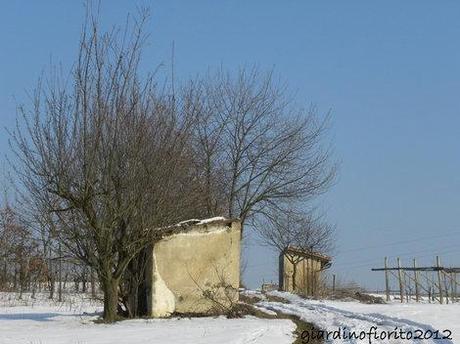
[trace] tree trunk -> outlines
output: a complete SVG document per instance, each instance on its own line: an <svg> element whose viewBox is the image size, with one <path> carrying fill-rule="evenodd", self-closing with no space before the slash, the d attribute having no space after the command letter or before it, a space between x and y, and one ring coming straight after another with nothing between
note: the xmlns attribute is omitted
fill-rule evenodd
<svg viewBox="0 0 460 344"><path fill-rule="evenodd" d="M95 280L94 271L92 267L91 270L91 294L92 298L95 298L96 296L96 291Z"/></svg>
<svg viewBox="0 0 460 344"><path fill-rule="evenodd" d="M35 299L36 294L37 282L38 281L33 281L31 284L32 289L32 293L31 298L34 299Z"/></svg>
<svg viewBox="0 0 460 344"><path fill-rule="evenodd" d="M83 269L82 278L82 292L85 293L87 292L87 273L86 268Z"/></svg>
<svg viewBox="0 0 460 344"><path fill-rule="evenodd" d="M16 265L14 269L13 287L14 292L17 292L18 282L18 269Z"/></svg>
<svg viewBox="0 0 460 344"><path fill-rule="evenodd" d="M147 249L142 251L129 263L124 275L123 276L123 291L128 295L122 295L126 307L128 311L126 316L133 317L146 316L148 313L147 301L148 287L145 283L146 276L145 275L147 260Z"/></svg>
<svg viewBox="0 0 460 344"><path fill-rule="evenodd" d="M47 264L49 265L48 270L48 277L49 295L49 299L53 299L54 297L55 280L54 273L54 268L52 260L50 254L50 258L48 258L49 263Z"/></svg>
<svg viewBox="0 0 460 344"><path fill-rule="evenodd" d="M117 316L118 295L119 279L107 278L102 280L102 284L104 295L104 307L103 318L105 322L110 323L114 322L116 320Z"/></svg>
<svg viewBox="0 0 460 344"><path fill-rule="evenodd" d="M58 286L58 301L61 302L62 302L62 253L61 244L59 243L59 265L58 279L59 277Z"/></svg>
<svg viewBox="0 0 460 344"><path fill-rule="evenodd" d="M2 282L2 286L5 290L6 291L8 290L10 286L8 282L9 282L8 279L7 265L7 261L5 259L3 266L3 273Z"/></svg>
<svg viewBox="0 0 460 344"><path fill-rule="evenodd" d="M26 278L25 273L26 275L25 269L24 262L21 255L20 261L19 274L19 287L20 289L19 298L21 301L23 294L24 290L26 286Z"/></svg>
<svg viewBox="0 0 460 344"><path fill-rule="evenodd" d="M55 277L55 271L51 271L50 275L49 286L49 299L54 299L55 287L56 278Z"/></svg>
<svg viewBox="0 0 460 344"><path fill-rule="evenodd" d="M52 277L49 284L49 299L53 299L54 297L55 286L55 282L54 277Z"/></svg>

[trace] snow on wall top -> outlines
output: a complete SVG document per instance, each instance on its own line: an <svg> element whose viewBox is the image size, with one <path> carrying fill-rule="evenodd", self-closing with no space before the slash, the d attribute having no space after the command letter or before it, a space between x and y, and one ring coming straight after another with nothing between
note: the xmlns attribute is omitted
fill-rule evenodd
<svg viewBox="0 0 460 344"><path fill-rule="evenodd" d="M235 220L231 220L221 216L217 217L214 217L200 220L198 219L191 219L179 222L179 223L174 226L182 226L199 225L210 224L214 223L227 222L232 222Z"/></svg>
<svg viewBox="0 0 460 344"><path fill-rule="evenodd" d="M216 222L226 221L227 219L224 217L211 217L213 218L204 219L197 223L198 225L211 223Z"/></svg>
<svg viewBox="0 0 460 344"><path fill-rule="evenodd" d="M237 219L229 219L221 216L219 217L215 217L204 219L191 219L182 221L174 225L167 226L153 229L156 231L162 231L162 237L164 238L168 236L180 233L185 233L191 231L198 226L206 226L212 224L223 224L228 225L236 221L240 221Z"/></svg>

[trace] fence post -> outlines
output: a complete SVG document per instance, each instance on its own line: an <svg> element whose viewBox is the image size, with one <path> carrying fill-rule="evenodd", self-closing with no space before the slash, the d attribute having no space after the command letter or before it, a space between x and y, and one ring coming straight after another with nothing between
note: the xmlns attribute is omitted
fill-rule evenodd
<svg viewBox="0 0 460 344"><path fill-rule="evenodd" d="M432 301L432 289L433 289L431 285L427 288L429 288L428 291L429 289L428 294L428 298L430 304Z"/></svg>
<svg viewBox="0 0 460 344"><path fill-rule="evenodd" d="M453 287L452 294L454 295L455 301L456 302L458 301L457 288L457 273L455 272L453 272L453 276L451 277L453 277L452 282L453 280Z"/></svg>
<svg viewBox="0 0 460 344"><path fill-rule="evenodd" d="M436 264L438 269L437 270L438 280L439 294L440 300L440 304L443 304L443 296L442 287L441 272L440 268L441 264L440 265L440 260L439 256L436 256Z"/></svg>
<svg viewBox="0 0 460 344"><path fill-rule="evenodd" d="M412 297L412 293L411 280L409 275L407 274L406 274L405 270L403 270L403 274L406 298L406 301L408 304ZM407 276L407 280L406 278Z"/></svg>
<svg viewBox="0 0 460 344"><path fill-rule="evenodd" d="M419 302L419 290L418 277L418 273L416 269L417 265L416 263L416 259L414 257L413 261L414 271L415 290L416 298L416 302Z"/></svg>
<svg viewBox="0 0 460 344"><path fill-rule="evenodd" d="M449 292L447 280L447 275L443 270L443 274L444 284L445 292L446 304L449 304Z"/></svg>
<svg viewBox="0 0 460 344"><path fill-rule="evenodd" d="M401 264L399 256L397 259L398 269L399 286L400 290L400 295L401 303L405 302L404 301L404 286L402 276Z"/></svg>
<svg viewBox="0 0 460 344"><path fill-rule="evenodd" d="M387 267L387 257L384 258L385 277L385 286L386 300L387 302L390 301L389 286L389 279Z"/></svg>

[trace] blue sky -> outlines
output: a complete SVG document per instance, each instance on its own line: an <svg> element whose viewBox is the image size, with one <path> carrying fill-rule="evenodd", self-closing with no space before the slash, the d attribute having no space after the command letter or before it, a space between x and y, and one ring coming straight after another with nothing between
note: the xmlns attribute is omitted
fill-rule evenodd
<svg viewBox="0 0 460 344"><path fill-rule="evenodd" d="M383 2L357 1L181 1L137 2L151 7L152 17L148 30L151 34L144 62L145 68L153 69L162 63L169 63L172 42L175 42L176 71L179 78L186 78L221 65L230 69L244 64L272 68L289 83L299 102L316 105L322 113L332 109L333 123L331 136L336 156L342 163L337 184L321 201L321 206L337 226L337 247L333 270L341 280L354 280L374 289L383 287L383 275L370 272L370 267L382 265L384 256L401 255L403 262L418 256L420 264L432 264L436 253L448 264L460 265L460 105L460 3L455 1L387 1ZM51 59L68 67L75 55L84 12L83 1L0 1L0 122L2 127L11 127L14 123L16 103L27 102L26 90L30 90ZM244 279L249 286L256 287L262 280L277 279L276 254L257 244L257 238L253 238L244 249L248 265ZM102 1L102 18L105 25L122 24L128 12L136 11L136 1ZM0 136L2 170L5 164L3 157L9 151L6 132L2 130Z"/></svg>

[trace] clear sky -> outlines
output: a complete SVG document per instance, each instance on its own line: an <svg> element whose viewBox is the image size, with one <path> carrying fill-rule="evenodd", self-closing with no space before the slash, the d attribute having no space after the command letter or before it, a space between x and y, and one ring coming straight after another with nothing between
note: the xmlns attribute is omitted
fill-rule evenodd
<svg viewBox="0 0 460 344"><path fill-rule="evenodd" d="M460 266L460 2L456 1L265 1L167 1L137 2L151 7L150 40L145 60L147 68L154 69L162 62L169 63L172 42L175 42L176 72L182 79L221 65L232 68L245 64L257 64L264 68L272 68L288 82L301 102L315 104L322 113L332 109L333 125L331 136L337 157L342 163L337 184L320 203L337 227L337 246L333 270L341 280L354 280L374 289L383 287L383 275L370 271L370 267L382 265L384 256L401 255L404 263L417 256L421 264L432 264L436 253L448 264ZM53 60L68 65L75 55L84 12L83 1L58 0L26 1L0 0L0 120L2 128L14 125L16 102L27 102L26 91L31 89L43 69ZM253 237L245 249L246 264L245 281L251 288L263 281L277 278L276 254L258 245ZM123 24L127 13L136 10L136 1L102 0L102 19L106 25ZM2 130L0 136L0 153L2 157L9 151L6 132Z"/></svg>

